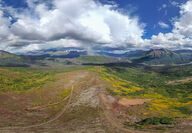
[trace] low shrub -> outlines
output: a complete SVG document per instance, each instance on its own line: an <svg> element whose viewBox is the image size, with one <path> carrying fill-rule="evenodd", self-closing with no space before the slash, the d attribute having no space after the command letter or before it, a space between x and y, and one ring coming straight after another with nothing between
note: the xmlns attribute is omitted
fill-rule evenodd
<svg viewBox="0 0 192 133"><path fill-rule="evenodd" d="M151 118L147 118L137 123L137 124L142 125L152 125L167 124L174 124L174 119L173 118L163 117L153 117Z"/></svg>

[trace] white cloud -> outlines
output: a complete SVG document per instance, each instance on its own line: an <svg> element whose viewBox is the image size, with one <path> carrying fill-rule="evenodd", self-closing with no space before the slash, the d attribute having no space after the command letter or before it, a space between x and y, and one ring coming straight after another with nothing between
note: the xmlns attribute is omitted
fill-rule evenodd
<svg viewBox="0 0 192 133"><path fill-rule="evenodd" d="M9 30L8 27L10 24L9 20L8 20L3 17L4 14L1 10L0 12L0 38L1 40L7 38L7 34L9 34Z"/></svg>
<svg viewBox="0 0 192 133"><path fill-rule="evenodd" d="M15 50L17 51L14 51L14 46L12 50L14 52L24 53L28 52L33 51L44 49L58 48L69 47L78 47L83 45L79 42L75 40L67 39L60 39L60 40L45 42L47 43L41 43L43 44L37 43L39 44L34 43L24 46L21 48Z"/></svg>
<svg viewBox="0 0 192 133"><path fill-rule="evenodd" d="M183 38L185 37L179 34L170 33L162 34L164 33L159 33L157 36L155 35L152 36L151 42L153 45L153 47L161 48L165 48L174 49L184 48L184 46L189 40Z"/></svg>
<svg viewBox="0 0 192 133"><path fill-rule="evenodd" d="M184 35L184 36L188 37L192 37L192 0L189 1L185 4L181 5L180 9L181 8L180 14L182 16L177 20L174 22L174 27L173 32Z"/></svg>
<svg viewBox="0 0 192 133"><path fill-rule="evenodd" d="M53 8L50 9L46 3L39 2L37 5L37 0L27 0L28 5L30 9L23 9L22 13L14 9L10 12L18 21L10 26L9 31L14 35L16 40L12 41L12 43L8 42L6 43L12 46L14 41L17 45L21 42L27 42L25 43L21 43L21 46L25 45L29 45L28 43L37 45L39 43L40 44L55 45L50 43L50 42L62 40L75 40L80 42L76 44L81 44L88 45L91 47L96 45L105 46L103 45L118 46L122 45L127 47L130 46L137 45L143 41L141 37L144 32L143 28L143 24L140 24L138 18L123 14L116 10L115 9L116 5L103 5L99 3L92 0L53 0L52 2ZM2 27L8 27L7 25Z"/></svg>
<svg viewBox="0 0 192 133"><path fill-rule="evenodd" d="M169 28L169 25L161 21L157 24L162 28L166 28L164 29Z"/></svg>
<svg viewBox="0 0 192 133"><path fill-rule="evenodd" d="M161 47L173 49L180 48L187 48L192 47L192 41L190 38L192 34L192 0L190 0L186 3L180 6L180 18L174 20L173 25L174 27L171 33L164 34L160 33L152 36L152 39L142 39L144 32L144 24L140 23L138 17L131 17L130 15L121 13L117 8L117 5L104 5L93 0L47 0L46 3L41 0L27 0L29 8L21 9L15 9L11 7L7 7L0 5L0 49L15 51L26 52L31 50L35 50L59 47L67 47L71 46L76 47L81 47L91 49L94 47L115 47L134 48L156 48ZM163 28L169 28L169 25L163 22L159 22L159 26ZM12 17L4 17L4 12L6 9ZM165 8L168 6L163 4L161 8ZM11 21L13 19L17 21L12 24Z"/></svg>
<svg viewBox="0 0 192 133"><path fill-rule="evenodd" d="M172 32L164 34L162 33L157 34L159 35L153 35L151 40L150 41L152 46L154 47L176 49L188 48L192 48L192 12L192 0L189 0L189 1L185 3L180 6L180 17L174 20L173 23L174 28L173 28Z"/></svg>

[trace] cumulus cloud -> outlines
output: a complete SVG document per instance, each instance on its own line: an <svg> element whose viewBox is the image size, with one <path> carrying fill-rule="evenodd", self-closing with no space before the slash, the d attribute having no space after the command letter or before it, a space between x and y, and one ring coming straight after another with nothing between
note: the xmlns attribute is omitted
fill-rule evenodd
<svg viewBox="0 0 192 133"><path fill-rule="evenodd" d="M7 31L13 35L12 40L7 40L6 44L10 47L17 48L16 46L26 47L25 45L35 46L38 44L47 44L48 47L53 47L49 45L55 45L50 42L59 42L61 46L70 45L66 43L68 41L61 41L64 40L72 40L77 42L85 47L100 46L109 46L113 47L119 45L129 46L137 45L143 41L141 37L144 32L143 28L143 24L140 24L137 17L131 17L127 14L123 14L115 9L117 5L104 5L98 2L91 0L58 0L48 1L44 2L35 0L27 0L28 8L19 10L11 8L8 12L15 18L16 22L11 24L9 19L4 17L4 18L0 20L0 26L2 29L0 33L1 38L5 38L1 34L2 33L8 35Z"/></svg>
<svg viewBox="0 0 192 133"><path fill-rule="evenodd" d="M180 17L174 20L173 23L174 28L173 28L172 32L164 34L162 33L157 34L159 35L153 35L151 40L150 41L152 46L155 47L175 49L179 49L192 48L192 12L192 0L190 0L185 3L181 5L180 6Z"/></svg>
<svg viewBox="0 0 192 133"><path fill-rule="evenodd" d="M189 39L184 38L184 36L179 34L172 33L168 33L164 34L163 33L159 33L156 37L155 35L153 36L152 37L151 42L153 45L153 47L162 48L177 49L182 49L186 47L188 46L186 44L192 43L191 42L191 40Z"/></svg>
<svg viewBox="0 0 192 133"><path fill-rule="evenodd" d="M3 17L4 14L1 10L0 12L0 32L1 30L0 35L0 39L3 40L6 38L7 38L7 34L9 34L9 30L8 27L10 24L9 20L8 20Z"/></svg>
<svg viewBox="0 0 192 133"><path fill-rule="evenodd" d="M15 49L15 52L13 49L13 52L24 53L26 53L32 51L43 50L41 49L45 50L54 48L58 48L59 50L59 48L68 47L83 47L83 43L82 45L79 41L70 39L60 39L60 40L45 42L47 43L32 43L24 46L18 49Z"/></svg>
<svg viewBox="0 0 192 133"><path fill-rule="evenodd" d="M153 35L151 39L143 39L144 31L144 24L140 22L138 17L123 13L116 7L118 7L115 3L109 4L103 4L94 0L26 0L28 7L26 8L16 8L10 7L0 4L0 49L17 52L28 52L26 51L45 49L59 47L81 47L86 49L90 49L106 47L110 47L114 48L119 47L126 49L134 48L154 48L159 47L170 48L181 48L185 47L187 48L191 47L192 42L191 38L192 32L192 0L190 0L186 3L180 6L180 17L172 22L174 27L171 33ZM159 21L159 25L163 28L167 28L170 26L165 23ZM161 8L165 8L168 6L163 4Z"/></svg>
<svg viewBox="0 0 192 133"><path fill-rule="evenodd" d="M169 25L161 21L157 24L162 28L166 28L164 29L169 28Z"/></svg>
<svg viewBox="0 0 192 133"><path fill-rule="evenodd" d="M181 12L180 10L181 17L175 22L174 23L174 28L173 32L181 34L187 37L192 37L192 0L189 1L185 4L181 5Z"/></svg>

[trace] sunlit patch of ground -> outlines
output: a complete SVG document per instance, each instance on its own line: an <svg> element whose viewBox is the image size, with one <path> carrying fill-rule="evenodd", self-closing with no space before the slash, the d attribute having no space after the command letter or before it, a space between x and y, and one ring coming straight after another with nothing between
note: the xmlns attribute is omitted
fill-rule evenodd
<svg viewBox="0 0 192 133"><path fill-rule="evenodd" d="M192 78L190 77L185 79L180 80L170 81L167 82L168 85L176 85L190 82L192 81Z"/></svg>
<svg viewBox="0 0 192 133"><path fill-rule="evenodd" d="M151 101L151 99L131 99L121 98L118 102L118 104L123 106L128 107L136 105L141 105L147 102Z"/></svg>
<svg viewBox="0 0 192 133"><path fill-rule="evenodd" d="M164 96L153 91L155 89L153 88L149 88L149 91L141 93L141 94L136 92L142 92L143 88L140 87L136 84L129 81L123 80L115 75L111 74L106 71L105 67L96 67L93 71L97 71L100 75L103 80L108 84L107 89L109 93L113 98L109 98L109 96L106 96L106 99L114 112L116 112L118 118L122 119L122 121L130 123L128 127L129 128L136 128L144 130L145 128L146 130L150 129L151 131L156 130L173 131L177 130L179 131L183 130L179 127L181 120L187 121L191 121L186 125L182 127L182 128L186 128L185 132L189 131L188 127L190 127L190 122L191 124L192 120L190 116L190 112L186 109L192 105L191 100L185 101L187 102L182 102L173 98L164 97ZM159 119L167 119L172 118L175 120L175 124L168 125L148 126L137 125L136 123L143 120L147 118L152 118L154 117L159 117ZM135 94L133 95L129 95L129 93ZM109 108L109 106L106 107Z"/></svg>
<svg viewBox="0 0 192 133"><path fill-rule="evenodd" d="M18 91L0 92L0 132L5 133L32 133L36 132L57 133L80 133L84 132L93 133L99 132L100 133L127 133L158 132L155 130L156 126L146 126L146 127L134 125L135 123L152 116L171 115L175 116L180 114L174 114L174 111L169 108L172 105L176 105L180 107L180 103L174 101L166 98L161 95L154 93L141 95L142 97L122 95L124 94L136 92L143 89L137 85L128 81L123 80L113 75L106 73L104 68L100 67L97 67L86 70L80 70L72 72L59 73L54 76L55 81L46 82L43 86L22 91ZM174 124L162 127L158 126L160 128L166 128L164 131L174 132L175 130L166 130L170 127L177 127L176 130L180 131L185 127L186 131L190 131L189 122L190 124L190 118L188 121L181 119L181 124ZM7 129L1 130L1 128L5 128L8 127L19 127L16 129ZM31 125L38 125L31 128L23 128ZM139 131L134 128L140 128ZM189 102L184 103L189 105Z"/></svg>

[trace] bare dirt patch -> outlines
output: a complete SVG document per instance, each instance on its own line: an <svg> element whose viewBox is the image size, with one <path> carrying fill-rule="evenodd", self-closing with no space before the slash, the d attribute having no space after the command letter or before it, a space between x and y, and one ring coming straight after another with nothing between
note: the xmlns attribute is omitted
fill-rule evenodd
<svg viewBox="0 0 192 133"><path fill-rule="evenodd" d="M101 101L101 105L103 108L103 115L105 118L107 123L108 121L109 125L108 125L110 128L108 132L113 133L144 133L144 131L139 131L132 129L125 128L125 125L123 124L125 121L125 117L124 119L123 113L121 109L120 110L118 109L119 110L114 109L114 103L111 102L114 101L114 97L113 99L112 96L105 94L100 94Z"/></svg>
<svg viewBox="0 0 192 133"><path fill-rule="evenodd" d="M121 107L118 111L118 102L117 98L110 95L106 92L106 84L101 80L97 74L87 71L78 71L62 74L56 75L57 81L48 83L41 88L36 89L32 89L26 92L19 94L0 94L0 100L6 99L9 102L4 105L0 104L0 107L5 110L0 110L0 127L5 128L8 127L21 127L3 130L0 129L0 133L142 133L142 131L137 131L133 129L127 129L124 124L125 119L124 114L121 109ZM73 95L65 101L61 101L66 97L61 95L62 92L74 85ZM141 101L138 100L134 101L124 101L121 103L132 105L142 104L147 101L145 99ZM28 111L24 109L29 108L35 109L32 111ZM6 101L0 101L1 104ZM14 114L15 111L18 114Z"/></svg>
<svg viewBox="0 0 192 133"><path fill-rule="evenodd" d="M190 77L182 80L168 81L167 84L170 85L175 85L185 83L192 82L192 78Z"/></svg>
<svg viewBox="0 0 192 133"><path fill-rule="evenodd" d="M0 95L0 128L13 127L23 127L40 123L44 122L54 117L59 112L60 112L67 102L65 99L70 94L70 89L73 85L73 84L81 82L81 80L85 80L88 73L83 73L82 71L80 72L72 72L61 74L56 75L57 81L53 82L49 82L40 88L34 88L26 91L14 92L15 91L9 92L1 92ZM75 76L80 74L81 72L81 77ZM66 89L68 89L69 90L66 94ZM28 109L32 109L33 110L28 110ZM78 88L73 88L76 89Z"/></svg>
<svg viewBox="0 0 192 133"><path fill-rule="evenodd" d="M91 72L85 71L80 71L76 72L72 72L64 74L59 74L55 77L60 79L52 83L48 83L41 88L37 89L32 89L26 92L21 93L16 95L16 101L12 100L11 97L1 94L2 99L11 99L10 103L8 103L5 111L10 111L8 115L3 114L0 116L1 120L0 127L0 133L46 133L55 133L53 132L62 133L81 133L85 132L90 133L104 133L106 132L103 126L100 118L99 97L99 93L104 90L101 81L96 74ZM72 87L70 86L74 86L74 93L71 98L70 102L60 102L61 98L61 93L66 89ZM14 108L22 113L17 115L13 114L14 110L10 108L15 101L15 104L23 105L22 109L15 105ZM27 108L31 108L34 110L24 110ZM0 105L3 109L5 106ZM14 122L11 118L15 118ZM22 100L17 100L22 98ZM36 105L33 104L36 103ZM40 108L43 107L43 109Z"/></svg>
<svg viewBox="0 0 192 133"><path fill-rule="evenodd" d="M118 103L118 104L123 106L128 107L135 105L141 105L147 102L151 101L151 99L129 99L123 98L119 100Z"/></svg>

